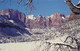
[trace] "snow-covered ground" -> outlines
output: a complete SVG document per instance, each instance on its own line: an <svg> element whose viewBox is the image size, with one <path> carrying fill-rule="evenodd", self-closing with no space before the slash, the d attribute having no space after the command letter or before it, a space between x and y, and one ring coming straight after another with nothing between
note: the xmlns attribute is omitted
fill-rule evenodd
<svg viewBox="0 0 80 51"><path fill-rule="evenodd" d="M48 42L53 42L52 41L55 43L53 40L49 40L47 43L47 41L39 41L27 42L16 43L12 43L0 44L0 51L44 51L49 50L47 51L52 51L53 48L49 49L48 49L50 45ZM60 43L59 41L58 43ZM57 43L57 42L56 41L56 43Z"/></svg>
<svg viewBox="0 0 80 51"><path fill-rule="evenodd" d="M0 44L0 51L34 51L36 47L40 45L41 42L37 42L33 41L35 42L26 42L16 43L12 43Z"/></svg>

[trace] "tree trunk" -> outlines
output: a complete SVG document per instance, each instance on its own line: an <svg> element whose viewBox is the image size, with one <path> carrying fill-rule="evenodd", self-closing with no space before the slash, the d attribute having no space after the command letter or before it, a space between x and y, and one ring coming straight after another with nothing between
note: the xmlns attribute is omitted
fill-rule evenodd
<svg viewBox="0 0 80 51"><path fill-rule="evenodd" d="M76 14L80 14L80 7L75 5L70 1L72 0L65 0L66 4L68 5L72 12Z"/></svg>

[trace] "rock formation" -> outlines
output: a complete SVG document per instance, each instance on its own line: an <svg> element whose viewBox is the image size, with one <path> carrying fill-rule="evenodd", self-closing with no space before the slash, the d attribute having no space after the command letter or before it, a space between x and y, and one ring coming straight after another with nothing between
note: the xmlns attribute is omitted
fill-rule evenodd
<svg viewBox="0 0 80 51"><path fill-rule="evenodd" d="M32 20L28 18L26 18L26 24L24 24L28 27L33 28L46 28L57 27L55 28L59 27L65 22L64 19L62 19L66 17L64 15L59 13L54 13L56 14L52 14L51 16L44 17L40 15L38 15L36 19ZM63 18L62 18L62 17L63 17Z"/></svg>
<svg viewBox="0 0 80 51"><path fill-rule="evenodd" d="M64 19L62 19L66 17L62 14L58 13L52 14L51 16L43 17L42 15L38 15L35 19L35 16L33 15L26 15L16 10L8 9L6 10L4 10L0 11L0 15L7 18L7 19L12 20L13 20L17 23L23 26L26 26L28 28L47 28L56 27L57 28L61 26L62 24L63 22L64 24Z"/></svg>

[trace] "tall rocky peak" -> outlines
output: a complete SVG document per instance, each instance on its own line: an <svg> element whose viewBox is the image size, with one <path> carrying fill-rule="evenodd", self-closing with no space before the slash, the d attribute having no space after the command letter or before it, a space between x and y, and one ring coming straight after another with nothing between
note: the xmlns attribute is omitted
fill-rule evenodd
<svg viewBox="0 0 80 51"><path fill-rule="evenodd" d="M51 27L51 23L52 23L50 16L47 16L46 19L46 23L47 27Z"/></svg>
<svg viewBox="0 0 80 51"><path fill-rule="evenodd" d="M52 14L50 17L53 18L60 18L61 16L61 18L66 16L63 14L57 13Z"/></svg>
<svg viewBox="0 0 80 51"><path fill-rule="evenodd" d="M61 23L64 23L64 19L62 18L65 18L64 14L56 13L55 13L51 15L50 18L52 23L51 24L52 27L59 27L63 24Z"/></svg>
<svg viewBox="0 0 80 51"><path fill-rule="evenodd" d="M36 19L40 21L41 20L44 18L40 15L38 15Z"/></svg>
<svg viewBox="0 0 80 51"><path fill-rule="evenodd" d="M38 18L43 18L42 15L39 14L37 17Z"/></svg>

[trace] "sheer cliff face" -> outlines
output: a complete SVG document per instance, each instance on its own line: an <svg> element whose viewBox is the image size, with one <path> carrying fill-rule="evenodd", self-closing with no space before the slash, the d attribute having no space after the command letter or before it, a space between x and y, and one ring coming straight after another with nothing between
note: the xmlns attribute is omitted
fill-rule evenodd
<svg viewBox="0 0 80 51"><path fill-rule="evenodd" d="M23 13L16 11L18 10L6 9L8 10L4 10L0 11L0 15L4 15L7 16L7 19L12 20L13 20L17 23L21 25L26 26L24 25L25 21L25 15Z"/></svg>
<svg viewBox="0 0 80 51"><path fill-rule="evenodd" d="M59 27L63 24L61 23L64 23L64 19L61 17L66 17L62 14L58 13L56 13L50 16L44 17L40 15L37 16L37 18L33 15L26 16L26 15L22 13L17 11L18 10L6 9L8 10L4 10L0 11L0 15L3 15L5 18L5 15L7 19L12 20L13 20L17 23L23 26L25 26L29 28L48 28L55 27Z"/></svg>

